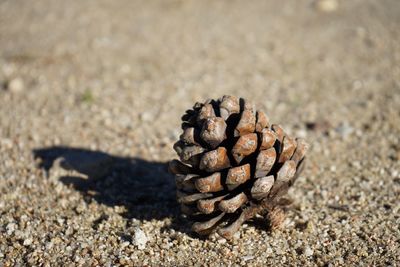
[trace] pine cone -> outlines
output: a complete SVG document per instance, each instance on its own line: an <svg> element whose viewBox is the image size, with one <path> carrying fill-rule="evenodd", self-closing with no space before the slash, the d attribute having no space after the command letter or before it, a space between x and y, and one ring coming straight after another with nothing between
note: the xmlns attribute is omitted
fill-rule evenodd
<svg viewBox="0 0 400 267"><path fill-rule="evenodd" d="M232 96L225 96L217 100L209 100L204 103L197 103L182 116L182 127L183 131L179 141L174 144L174 148L181 160L172 160L169 165L170 172L176 175L177 197L183 212L196 222L192 225L192 230L200 234L208 234L219 227L218 233L229 240L244 222L252 218L257 214L274 214L274 210L279 209L280 200L297 178L304 166L304 157L308 146L303 139L294 139L287 135L279 125L269 125L269 119L263 111L256 111L253 105L243 99Z"/></svg>

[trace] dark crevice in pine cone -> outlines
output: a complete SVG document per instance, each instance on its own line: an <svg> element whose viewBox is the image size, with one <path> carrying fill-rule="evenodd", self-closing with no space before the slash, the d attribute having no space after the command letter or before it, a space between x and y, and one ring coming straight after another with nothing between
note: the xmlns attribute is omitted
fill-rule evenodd
<svg viewBox="0 0 400 267"><path fill-rule="evenodd" d="M253 105L243 99L232 96L225 96L217 100L209 100L204 103L197 103L182 116L182 127L183 131L179 141L173 146L181 160L174 160L170 162L170 171L176 175L177 197L182 208L182 212L189 216L194 222L192 230L200 234L208 234L219 227L218 233L226 238L231 238L244 222L252 218L257 214L267 214L270 222L277 222L282 220L282 212L279 207L282 198L298 177L304 166L305 154L308 146L304 140L299 138L294 139L287 135L279 125L270 125L269 120L265 113L255 109Z"/></svg>

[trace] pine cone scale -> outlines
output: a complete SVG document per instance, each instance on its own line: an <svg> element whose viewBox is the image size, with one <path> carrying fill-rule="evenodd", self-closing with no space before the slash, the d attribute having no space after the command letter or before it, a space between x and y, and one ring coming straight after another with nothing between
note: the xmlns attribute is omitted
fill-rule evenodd
<svg viewBox="0 0 400 267"><path fill-rule="evenodd" d="M251 189L251 195L254 199L259 200L264 198L267 197L271 189L274 184L274 180L275 180L273 175L269 175L271 176L262 177L258 179L255 181L253 186Z"/></svg>
<svg viewBox="0 0 400 267"><path fill-rule="evenodd" d="M233 213L244 204L248 201L247 195L242 192L242 193L239 194L230 199L221 200L218 206L220 211L228 213Z"/></svg>
<svg viewBox="0 0 400 267"><path fill-rule="evenodd" d="M279 157L278 162L281 163L285 162L291 158L296 148L296 141L291 138L287 136L286 136L283 138L282 151Z"/></svg>
<svg viewBox="0 0 400 267"><path fill-rule="evenodd" d="M244 110L241 117L239 122L236 128L235 129L234 135L235 137L242 136L244 135L253 133L255 130L255 126L256 118L254 114L251 110Z"/></svg>
<svg viewBox="0 0 400 267"><path fill-rule="evenodd" d="M220 147L215 150L214 150L207 152L201 157L199 169L202 170L209 172L218 171L224 169L225 169L231 166L230 161L228 157L226 148L222 147Z"/></svg>
<svg viewBox="0 0 400 267"><path fill-rule="evenodd" d="M240 185L244 183L248 180L249 180L251 175L250 164L246 164L241 166L230 168L228 172L227 177L225 182L229 191L231 191L236 188Z"/></svg>
<svg viewBox="0 0 400 267"><path fill-rule="evenodd" d="M273 147L266 150L261 150L257 157L256 164L255 178L263 177L264 176L268 174L274 165L276 158L276 151Z"/></svg>
<svg viewBox="0 0 400 267"><path fill-rule="evenodd" d="M198 201L197 203L197 207L199 210L200 211L205 214L209 214L215 211L217 201L218 202L219 202L227 196L229 195L227 194L225 195L209 199L203 199Z"/></svg>
<svg viewBox="0 0 400 267"><path fill-rule="evenodd" d="M238 140L234 146L231 151L232 155L238 165L243 159L243 158L251 154L256 151L257 147L257 136L255 133L251 133L241 136L240 136Z"/></svg>
<svg viewBox="0 0 400 267"><path fill-rule="evenodd" d="M197 190L202 193L207 193L218 192L224 189L223 184L221 178L221 174L220 172L216 172L207 177L201 178L196 179L194 183Z"/></svg>

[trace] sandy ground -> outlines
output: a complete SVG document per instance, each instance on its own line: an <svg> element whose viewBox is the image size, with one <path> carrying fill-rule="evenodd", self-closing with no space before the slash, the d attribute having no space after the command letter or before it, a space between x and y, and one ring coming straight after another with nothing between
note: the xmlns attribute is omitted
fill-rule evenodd
<svg viewBox="0 0 400 267"><path fill-rule="evenodd" d="M0 0L0 266L85 266L146 265L151 266L216 265L277 266L397 266L400 261L400 138L400 1L351 0L316 2L310 1L118 1L106 0L40 1ZM180 134L180 115L196 101L219 97L226 93L248 98L291 134L306 138L311 144L307 168L289 193L294 202L288 210L284 229L270 232L264 222L246 224L231 242L214 236L204 240L190 233L190 224L181 216L176 202L173 178L166 172L165 163L176 156L171 146Z"/></svg>

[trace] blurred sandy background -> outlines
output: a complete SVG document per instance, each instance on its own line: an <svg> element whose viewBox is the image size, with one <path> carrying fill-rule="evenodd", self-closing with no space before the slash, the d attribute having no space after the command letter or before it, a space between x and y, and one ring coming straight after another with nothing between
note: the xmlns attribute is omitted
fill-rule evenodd
<svg viewBox="0 0 400 267"><path fill-rule="evenodd" d="M105 0L41 1L0 0L0 266L42 265L47 266L133 265L138 266L226 265L257 266L273 265L363 266L396 266L400 261L399 197L400 187L400 0L245 1L117 1ZM219 97L225 94L233 94L249 99L292 134L306 138L312 145L308 158L308 167L289 194L295 202L288 212L284 229L270 233L261 225L247 224L233 240L228 242L213 235L209 240L197 238L190 233L189 225L180 215L175 199L173 179L165 170L165 162L176 156L171 146L180 134L180 115L196 101Z"/></svg>

